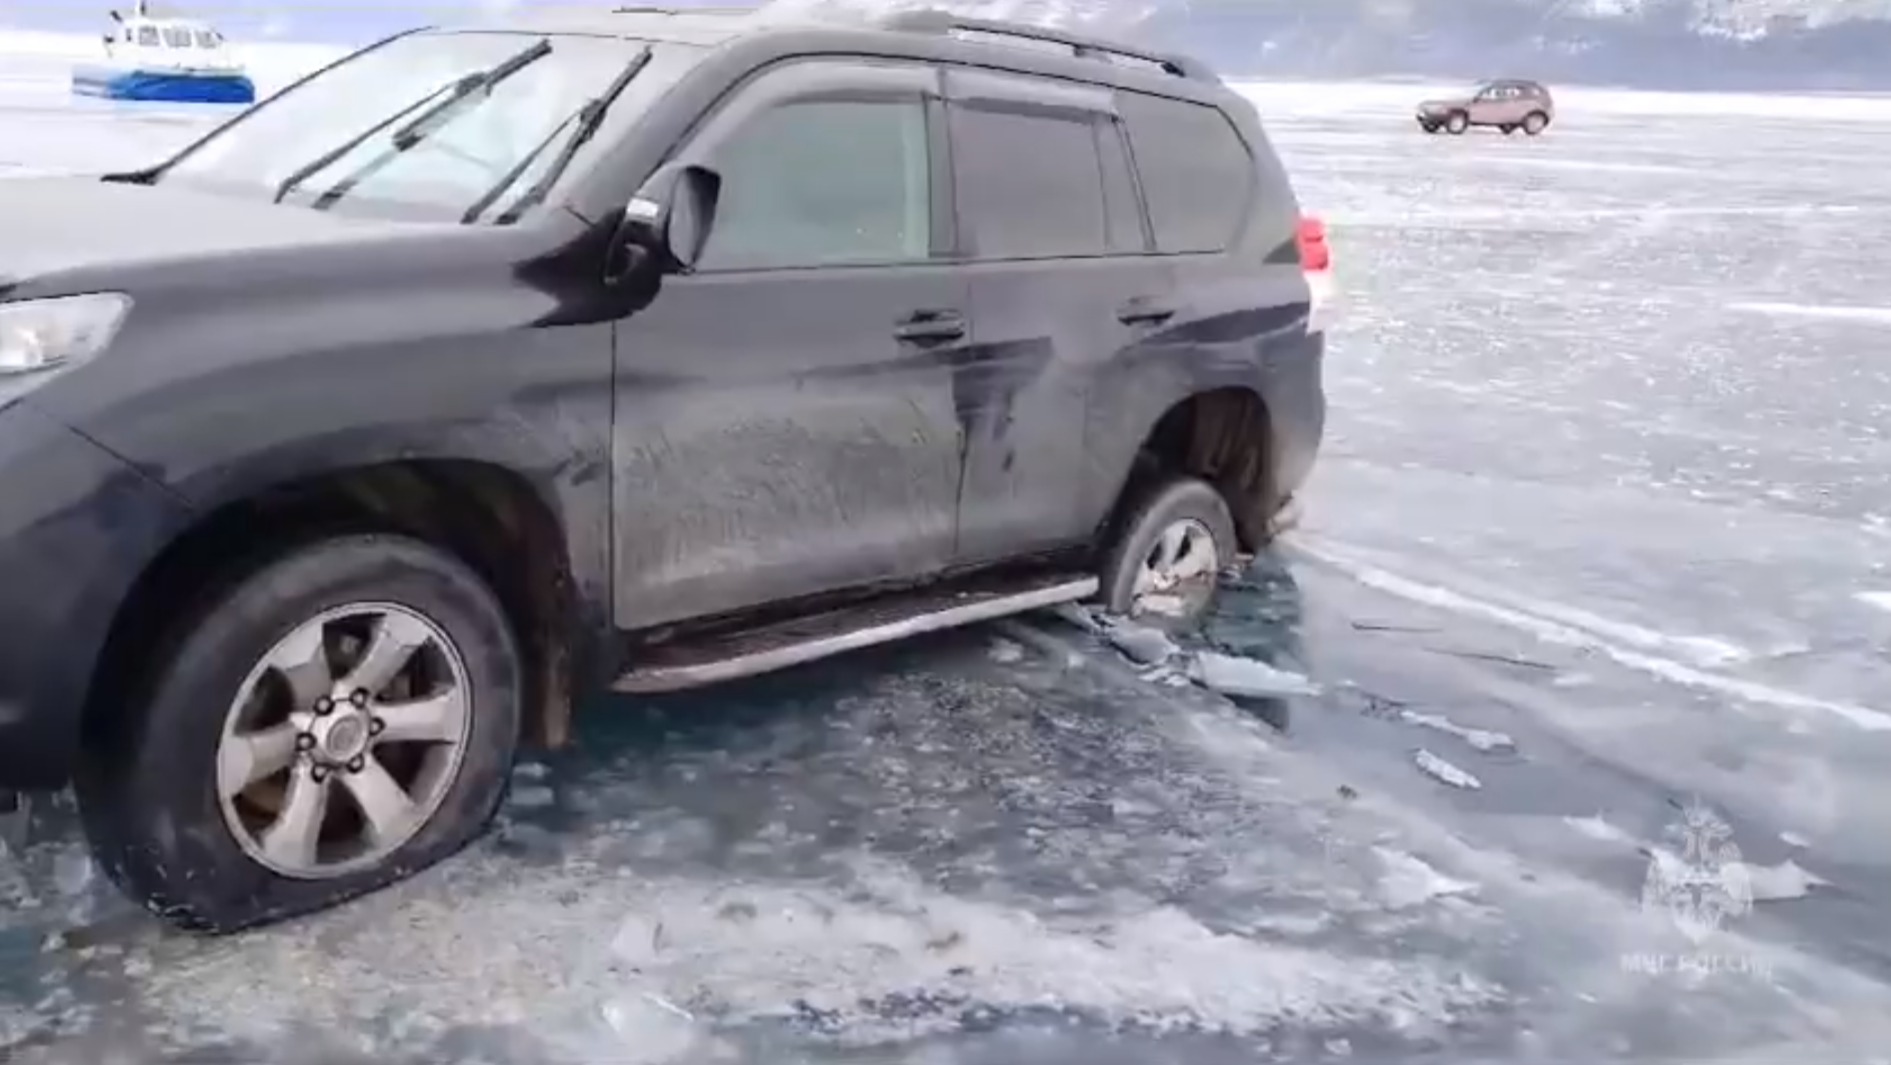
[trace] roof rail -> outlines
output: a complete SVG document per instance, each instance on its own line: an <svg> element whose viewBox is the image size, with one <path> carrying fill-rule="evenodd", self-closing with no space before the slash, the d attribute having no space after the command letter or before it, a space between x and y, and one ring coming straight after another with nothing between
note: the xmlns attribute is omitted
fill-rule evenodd
<svg viewBox="0 0 1891 1065"><path fill-rule="evenodd" d="M1215 80L1215 76L1203 63L1183 55L1150 51L1101 39L1050 28L961 16L944 9L897 10L879 22L880 29L945 36L961 34L1014 38L1064 46L1077 58L1102 59L1128 59L1156 67L1171 75L1194 80Z"/></svg>
<svg viewBox="0 0 1891 1065"><path fill-rule="evenodd" d="M743 16L756 14L759 9L755 7L715 6L702 6L672 7L656 5L625 5L612 8L612 14L684 16L706 15L711 16Z"/></svg>

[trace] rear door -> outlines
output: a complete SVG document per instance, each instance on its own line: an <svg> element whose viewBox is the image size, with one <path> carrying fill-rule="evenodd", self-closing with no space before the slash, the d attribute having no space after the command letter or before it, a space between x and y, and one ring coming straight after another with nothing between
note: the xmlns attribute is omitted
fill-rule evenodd
<svg viewBox="0 0 1891 1065"><path fill-rule="evenodd" d="M968 339L968 281L940 252L949 229L948 183L933 174L940 74L926 65L824 59L789 62L749 80L704 121L675 158L714 167L723 181L716 222L694 275L666 277L652 305L617 326L614 461L616 616L624 629L933 573L952 561L961 463L952 366Z"/></svg>
<svg viewBox="0 0 1891 1065"><path fill-rule="evenodd" d="M1172 285L1168 265L1152 256L1111 89L1011 73L949 68L946 77L959 261L967 264L975 342L955 383L955 397L967 444L960 512L960 558L971 563L1059 548L1087 540L1097 519L1084 507L1084 485L1092 470L1085 423L1093 381L1108 365L1147 357L1149 344L1169 314Z"/></svg>
<svg viewBox="0 0 1891 1065"><path fill-rule="evenodd" d="M1289 432L1294 419L1323 419L1323 405L1299 400L1311 391L1317 399L1321 345L1309 335L1310 295L1296 243L1299 208L1287 177L1250 105L1230 98L1221 105L1126 90L1118 93L1118 108L1129 139L1160 262L1173 273L1175 314L1164 326L1154 358L1118 361L1096 383L1088 437L1094 472L1087 486L1086 511L1100 517L1114 502L1144 437L1172 405L1194 393L1223 389L1255 393L1268 403L1271 423L1281 438L1319 438L1318 431ZM1278 455L1282 476L1298 477L1312 455ZM1217 474L1237 483L1251 480L1251 471L1225 469ZM1246 534L1255 521L1237 513ZM1218 466L1218 458L1203 456L1204 465Z"/></svg>

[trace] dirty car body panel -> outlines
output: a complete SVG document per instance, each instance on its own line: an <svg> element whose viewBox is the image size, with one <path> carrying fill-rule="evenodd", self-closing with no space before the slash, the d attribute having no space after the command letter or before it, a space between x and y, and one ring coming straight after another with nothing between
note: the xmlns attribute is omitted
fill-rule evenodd
<svg viewBox="0 0 1891 1065"><path fill-rule="evenodd" d="M963 324L967 311L967 278L935 260L929 225L950 191L927 180L927 99L937 94L937 73L922 66L866 67L856 62L783 60L760 71L711 114L674 159L717 166L724 179L716 229L694 274L669 280L653 306L618 323L618 411L614 436L617 620L624 629L733 611L836 589L921 577L952 564L962 455L953 399L955 363L968 335L902 336L903 329L929 315ZM787 165L786 153L846 152L835 115L860 114L904 127L913 179L925 182L897 233L870 234L855 247L832 248L790 230L810 221L808 205L781 202L769 168Z"/></svg>

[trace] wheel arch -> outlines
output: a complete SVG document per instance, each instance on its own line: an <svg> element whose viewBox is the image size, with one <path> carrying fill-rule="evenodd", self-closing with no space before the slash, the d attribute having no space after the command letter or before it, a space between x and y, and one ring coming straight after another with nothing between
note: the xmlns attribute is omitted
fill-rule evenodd
<svg viewBox="0 0 1891 1065"><path fill-rule="evenodd" d="M602 550L606 530L573 527L595 516L575 512L561 479L533 477L514 463L479 454L393 455L382 452L334 451L321 463L262 462L219 474L213 491L191 496L193 519L165 541L139 570L111 619L82 711L86 744L93 744L144 684L180 609L218 592L260 562L296 545L331 536L373 531L406 534L440 547L468 565L492 586L517 628L528 669L527 737L555 747L568 737L573 684L601 653L605 604L592 591L605 576L595 554Z"/></svg>
<svg viewBox="0 0 1891 1065"><path fill-rule="evenodd" d="M1204 478L1222 494L1234 518L1238 541L1243 550L1254 551L1270 540L1270 523L1280 504L1276 465L1277 448L1274 423L1266 400L1259 390L1245 385L1226 384L1192 391L1171 398L1140 423L1149 426L1112 480L1104 535L1117 529L1133 509L1138 491L1150 478L1166 473L1186 473Z"/></svg>

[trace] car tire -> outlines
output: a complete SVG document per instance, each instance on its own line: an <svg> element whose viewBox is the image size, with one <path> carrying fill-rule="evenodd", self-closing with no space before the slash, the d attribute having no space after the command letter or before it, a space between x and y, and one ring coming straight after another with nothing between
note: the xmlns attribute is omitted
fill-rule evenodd
<svg viewBox="0 0 1891 1065"><path fill-rule="evenodd" d="M1445 122L1445 130L1452 135L1463 135L1468 129L1470 124L1468 115L1461 111L1450 113Z"/></svg>
<svg viewBox="0 0 1891 1065"><path fill-rule="evenodd" d="M1184 627L1200 621L1211 610L1222 569L1235 562L1238 544L1229 504L1214 487L1197 477L1173 476L1152 482L1139 496L1109 548L1100 573L1100 602L1106 611L1161 628Z"/></svg>
<svg viewBox="0 0 1891 1065"><path fill-rule="evenodd" d="M521 731L525 685L519 644L499 599L475 573L442 550L403 536L363 535L326 540L289 551L222 584L170 631L102 735L110 738L88 754L77 785L82 816L94 854L113 882L160 916L187 929L223 933L322 909L395 882L455 853L486 828L505 794Z"/></svg>
<svg viewBox="0 0 1891 1065"><path fill-rule="evenodd" d="M1436 135L1439 131L1440 127L1438 123L1422 123L1421 126L1424 132L1429 135Z"/></svg>
<svg viewBox="0 0 1891 1065"><path fill-rule="evenodd" d="M1533 137L1541 134L1547 127L1549 123L1548 116L1541 112L1532 112L1523 119L1522 128L1526 134Z"/></svg>

